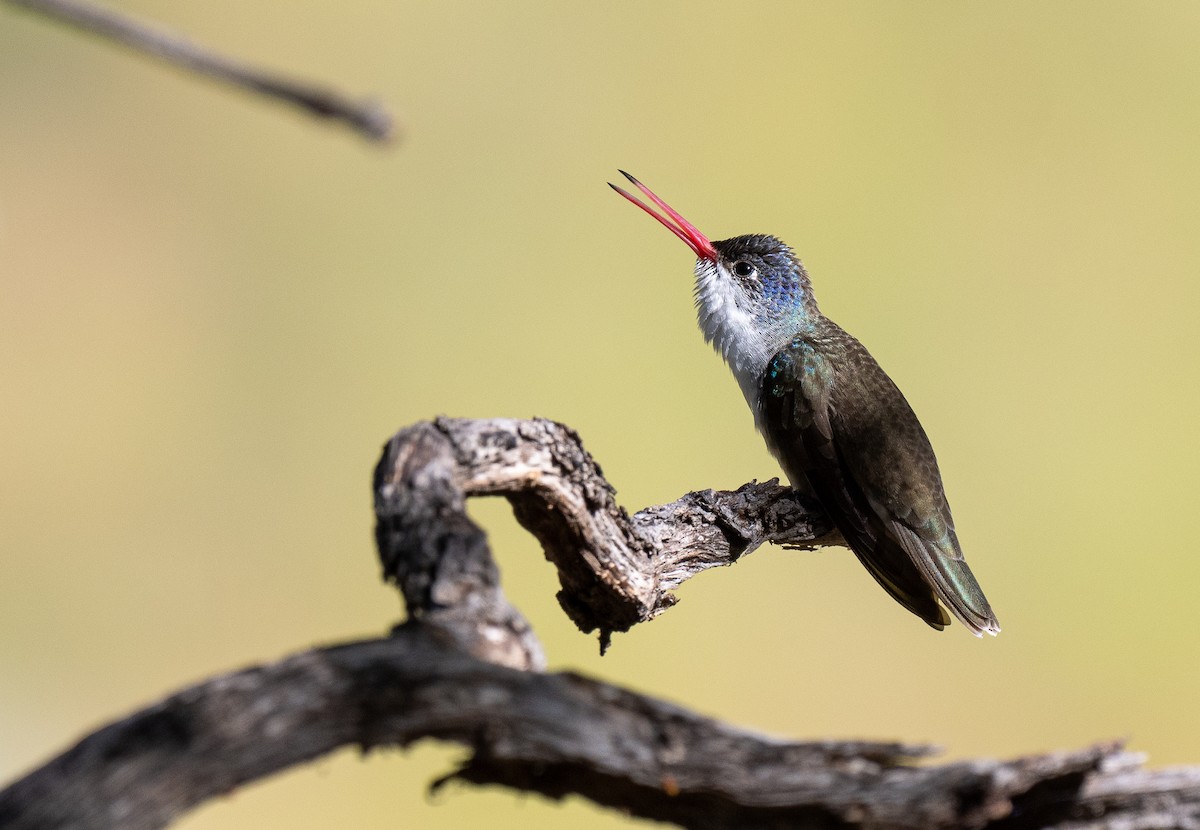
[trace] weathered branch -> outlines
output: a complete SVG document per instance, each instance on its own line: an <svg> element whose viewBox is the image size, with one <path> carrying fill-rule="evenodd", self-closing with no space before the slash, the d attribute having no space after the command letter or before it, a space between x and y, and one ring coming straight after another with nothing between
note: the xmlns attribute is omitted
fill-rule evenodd
<svg viewBox="0 0 1200 830"><path fill-rule="evenodd" d="M376 101L354 101L333 90L278 75L217 54L176 34L118 13L77 0L3 0L11 5L39 13L87 32L121 44L134 50L160 59L179 68L202 75L291 104L315 116L342 122L371 140L388 141L394 137L393 117Z"/></svg>
<svg viewBox="0 0 1200 830"><path fill-rule="evenodd" d="M583 632L599 629L604 647L610 634L653 618L676 602L671 592L687 579L712 567L729 564L768 541L799 546L831 541L828 523L817 504L774 481L748 484L735 491L694 491L673 503L640 511L632 517L614 500L614 492L574 431L550 420L480 420L444 418L403 429L387 445L375 472L376 535L385 576L400 585L412 616L443 626L458 643L482 658L519 667L540 666L540 650L519 613L504 600L484 534L465 514L466 497L498 494L507 497L519 522L537 538L560 575L559 604Z"/></svg>
<svg viewBox="0 0 1200 830"><path fill-rule="evenodd" d="M1140 759L1112 745L1003 762L983 760L919 768L907 762L930 752L929 748L866 742L788 743L737 730L663 702L578 676L523 672L483 662L439 643L418 625L397 632L394 637L302 653L277 663L212 679L103 729L0 794L0 825L7 830L149 830L163 826L189 809L238 786L345 746L405 746L430 737L467 746L470 756L447 778L536 792L555 798L574 793L634 815L694 828L1035 828L1194 827L1200 823L1200 769L1150 772L1140 768Z"/></svg>
<svg viewBox="0 0 1200 830"><path fill-rule="evenodd" d="M412 617L389 638L320 649L201 683L97 732L0 793L0 827L10 830L157 828L215 795L350 744L367 749L434 738L464 745L469 757L447 779L503 785L556 798L573 793L633 815L694 828L971 828L988 830L1200 827L1200 768L1148 771L1117 743L1002 762L989 759L921 767L912 762L933 753L929 747L865 742L790 743L735 729L663 702L576 675L539 673L542 650L522 617L504 599L484 534L464 514L469 495L504 494L561 572L563 606L584 629L622 630L671 606L670 590L697 571L732 561L767 540L810 545L826 528L817 510L774 483L749 485L734 492L703 491L629 517L572 430L545 420L441 420L408 428L391 439L375 472L377 534L385 572L403 591Z"/></svg>

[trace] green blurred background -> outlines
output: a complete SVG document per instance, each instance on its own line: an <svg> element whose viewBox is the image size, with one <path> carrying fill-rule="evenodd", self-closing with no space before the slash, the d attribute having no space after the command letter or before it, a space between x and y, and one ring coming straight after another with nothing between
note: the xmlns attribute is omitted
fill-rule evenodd
<svg viewBox="0 0 1200 830"><path fill-rule="evenodd" d="M556 608L554 572L498 502L472 506L491 532L508 591L541 633L553 667L584 671L759 730L793 738L856 737L939 742L951 757L1015 755L1124 736L1156 764L1200 762L1194 601L1200 562L1193 550L1200 364L1200 4L1165 3L575 4L243 2L121 3L222 50L386 100L404 119L403 143L384 150L277 106L189 78L0 5L0 712L0 780L12 779L98 725L199 679L315 645L383 633L401 614L395 592L380 583L371 538L369 475L381 444L400 426L432 416L550 416L577 427L630 509L777 474L732 378L695 329L689 251L604 186L620 166L634 172L714 238L770 231L794 244L812 273L823 310L864 341L909 397L935 443L966 552L1005 628L998 640L976 641L957 625L939 636L889 600L848 553L768 550L684 586L681 606L617 639L606 658ZM431 799L423 790L462 750L425 744L407 752L345 753L242 790L189 816L179 827L454 827L619 826L628 820L588 805L455 787Z"/></svg>

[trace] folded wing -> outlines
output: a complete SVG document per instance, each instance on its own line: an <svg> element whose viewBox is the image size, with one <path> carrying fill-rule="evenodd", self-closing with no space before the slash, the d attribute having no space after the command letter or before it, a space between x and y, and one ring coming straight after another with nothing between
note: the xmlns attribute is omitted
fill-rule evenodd
<svg viewBox="0 0 1200 830"><path fill-rule="evenodd" d="M796 338L769 362L760 399L761 423L786 472L794 479L805 476L858 558L881 586L901 604L935 628L942 629L951 621L939 601L976 635L999 632L998 622L962 555L930 442L904 397L864 348L839 328L837 364L805 338Z"/></svg>

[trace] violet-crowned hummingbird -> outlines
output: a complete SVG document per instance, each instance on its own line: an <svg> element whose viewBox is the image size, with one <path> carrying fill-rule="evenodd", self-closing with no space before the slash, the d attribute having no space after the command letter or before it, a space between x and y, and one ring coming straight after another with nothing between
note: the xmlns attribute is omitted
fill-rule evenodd
<svg viewBox="0 0 1200 830"><path fill-rule="evenodd" d="M634 177L622 171L622 175L664 212L664 216L619 186L609 186L674 232L696 254L695 295L700 329L731 368L754 415L756 425L794 487L815 494L848 545L877 582L903 606L939 631L951 622L941 603L975 635L999 633L999 623L962 554L932 446L905 397L860 343L819 311L807 272L790 247L771 235L746 235L713 242Z"/></svg>

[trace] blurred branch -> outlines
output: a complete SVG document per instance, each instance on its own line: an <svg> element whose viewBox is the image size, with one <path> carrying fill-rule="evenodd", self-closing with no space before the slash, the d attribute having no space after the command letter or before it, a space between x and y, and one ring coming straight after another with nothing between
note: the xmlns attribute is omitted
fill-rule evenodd
<svg viewBox="0 0 1200 830"><path fill-rule="evenodd" d="M393 118L379 103L370 101L353 101L330 89L282 77L214 53L176 34L106 9L75 0L0 0L14 6L42 14L92 34L112 40L137 51L154 56L177 67L292 104L313 115L346 123L366 138L377 141L390 141L394 135Z"/></svg>
<svg viewBox="0 0 1200 830"><path fill-rule="evenodd" d="M0 794L0 825L9 830L148 830L163 827L189 809L247 783L346 746L406 746L427 737L461 744L470 756L434 787L455 779L481 785L496 784L557 798L574 793L632 815L693 828L1031 828L1196 827L1200 819L1200 769L1149 771L1115 744L1005 761L979 760L924 767L907 765L930 748L866 742L790 743L739 730L654 699L576 675L523 672L481 661L439 642L436 635L415 623L386 638L300 653L277 663L210 679L98 731Z"/></svg>
<svg viewBox="0 0 1200 830"><path fill-rule="evenodd" d="M1148 771L1117 743L998 762L981 759L921 768L910 763L933 753L931 747L858 741L786 742L737 729L656 699L573 674L541 674L542 650L522 616L505 601L485 535L464 513L467 496L503 494L561 572L561 604L584 630L620 631L671 606L670 589L707 567L732 562L765 540L811 544L824 530L819 512L773 482L728 492L703 491L629 517L574 431L550 421L442 419L405 428L388 442L374 474L377 534L385 576L399 584L411 616L391 637L302 652L280 662L210 679L101 729L0 793L0 825L7 830L160 828L195 806L247 783L344 747L407 746L426 737L465 745L467 760L433 786L452 781L501 785L554 798L577 794L624 813L693 828L990 828L1200 828L1200 768Z"/></svg>

